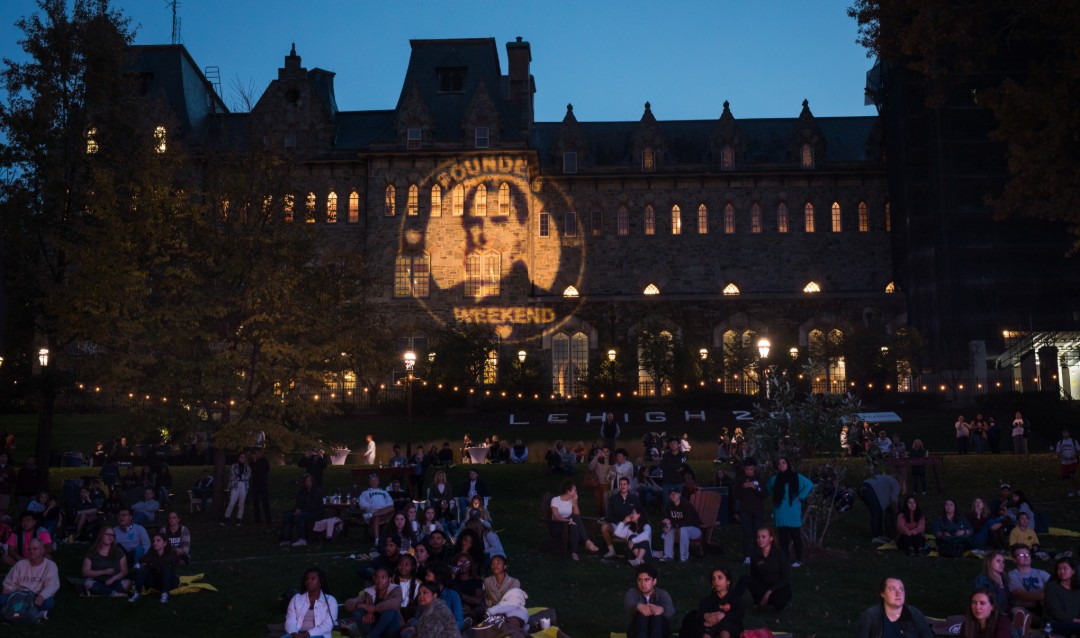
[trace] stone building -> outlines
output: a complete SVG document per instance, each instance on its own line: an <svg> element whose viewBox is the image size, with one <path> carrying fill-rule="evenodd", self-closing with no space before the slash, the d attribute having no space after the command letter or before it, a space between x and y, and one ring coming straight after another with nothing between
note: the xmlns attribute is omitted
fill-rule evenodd
<svg viewBox="0 0 1080 638"><path fill-rule="evenodd" d="M296 163L296 181L280 194L295 207L293 221L317 223L323 238L361 253L378 283L372 293L401 330L402 345L423 352L431 327L454 320L489 325L502 344L492 358L491 375L522 351L545 362L554 394L574 397L582 370L609 352L636 358L634 335L646 324L659 325L693 354L730 359L737 343L752 349L758 337L767 336L777 352L809 348L858 331L887 332L904 323L904 301L893 283L888 193L876 117L815 117L805 101L785 119L736 118L731 105L701 104L702 120L659 120L647 101L637 122L580 121L570 104L561 122L534 121L530 44L519 39L506 44L506 75L494 39L415 40L398 101L383 111L340 110L334 94L335 73L303 66L294 48L249 113L226 113L207 81L176 82L173 76L202 77L181 46L135 47L141 62L174 105L186 105L182 134L202 139L244 131L270 149L279 149ZM843 357L831 357L818 390L839 391L849 374ZM728 365L722 376L731 391L755 392L757 387L736 382L739 370ZM639 391L656 392L648 373L641 372Z"/></svg>

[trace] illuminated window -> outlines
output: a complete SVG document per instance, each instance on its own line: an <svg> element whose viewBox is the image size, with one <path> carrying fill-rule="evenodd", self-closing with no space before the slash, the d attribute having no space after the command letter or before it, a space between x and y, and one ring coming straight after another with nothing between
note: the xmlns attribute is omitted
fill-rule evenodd
<svg viewBox="0 0 1080 638"><path fill-rule="evenodd" d="M314 192L309 192L306 197L305 206L305 223L315 223L316 199Z"/></svg>
<svg viewBox="0 0 1080 638"><path fill-rule="evenodd" d="M500 294L501 271L500 266L500 255L494 252L470 253L466 259L465 296L477 297L496 296Z"/></svg>
<svg viewBox="0 0 1080 638"><path fill-rule="evenodd" d="M721 152L721 166L722 170L732 170L734 167L734 151L732 146L728 145L723 145Z"/></svg>
<svg viewBox="0 0 1080 638"><path fill-rule="evenodd" d="M571 285L566 288L563 293L563 297L579 297L579 292L575 287Z"/></svg>
<svg viewBox="0 0 1080 638"><path fill-rule="evenodd" d="M408 189L407 206L407 216L417 216L419 211L418 208L418 186L414 184L411 184Z"/></svg>
<svg viewBox="0 0 1080 638"><path fill-rule="evenodd" d="M815 293L821 293L821 288L815 281L811 281L803 288L803 292L808 294Z"/></svg>
<svg viewBox="0 0 1080 638"><path fill-rule="evenodd" d="M777 209L777 229L779 233L789 233L789 219L788 210L786 204L780 203Z"/></svg>
<svg viewBox="0 0 1080 638"><path fill-rule="evenodd" d="M437 217L442 215L442 190L440 184L436 184L431 187L431 210L430 212L431 216Z"/></svg>
<svg viewBox="0 0 1080 638"><path fill-rule="evenodd" d="M603 218L602 211L595 211L591 213L591 232L593 236L601 236L603 233L602 222Z"/></svg>
<svg viewBox="0 0 1080 638"><path fill-rule="evenodd" d="M808 333L808 341L811 359L815 362L811 386L814 393L842 394L846 392L846 363L841 353L843 349L844 336L843 332L837 329L833 329L826 333L822 330L815 328Z"/></svg>
<svg viewBox="0 0 1080 638"><path fill-rule="evenodd" d="M89 127L86 132L86 154L94 154L98 152L99 148L98 142L96 141L97 131L96 127Z"/></svg>
<svg viewBox="0 0 1080 638"><path fill-rule="evenodd" d="M858 224L859 232L869 232L869 224L868 209L865 202L860 202L858 205Z"/></svg>
<svg viewBox="0 0 1080 638"><path fill-rule="evenodd" d="M406 297L417 297L426 298L429 294L430 256L426 253L415 255L401 255L395 260L394 296L399 298Z"/></svg>
<svg viewBox="0 0 1080 638"><path fill-rule="evenodd" d="M842 218L840 205L837 202L833 202L831 209L831 220L832 232L837 233L842 232Z"/></svg>
<svg viewBox="0 0 1080 638"><path fill-rule="evenodd" d="M337 204L338 198L335 192L331 191L327 197L327 223L337 223Z"/></svg>
<svg viewBox="0 0 1080 638"><path fill-rule="evenodd" d="M507 216L511 214L511 194L509 185L505 182L500 185L498 193L498 214L501 216Z"/></svg>
<svg viewBox="0 0 1080 638"><path fill-rule="evenodd" d="M475 132L475 148L481 149L485 149L489 147L489 131L488 127L476 127Z"/></svg>
<svg viewBox="0 0 1080 638"><path fill-rule="evenodd" d="M582 391L580 385L587 374L588 362L588 336L580 331L571 335L560 333L552 337L552 392L563 397L574 397Z"/></svg>
<svg viewBox="0 0 1080 638"><path fill-rule="evenodd" d="M673 235L677 235L681 234L682 225L681 222L681 211L679 205L673 205L671 214L672 232Z"/></svg>
<svg viewBox="0 0 1080 638"><path fill-rule="evenodd" d="M452 205L451 207L453 216L463 216L464 206L464 189L463 185L459 184L452 189Z"/></svg>
<svg viewBox="0 0 1080 638"><path fill-rule="evenodd" d="M563 153L563 173L572 174L577 172L577 153L574 151L567 151Z"/></svg>
<svg viewBox="0 0 1080 638"><path fill-rule="evenodd" d="M567 212L565 218L565 235L568 237L573 237L577 235L578 231L578 224L576 212Z"/></svg>
<svg viewBox="0 0 1080 638"><path fill-rule="evenodd" d="M155 127L154 134L154 148L157 153L165 153L167 148L167 139L166 128L160 125Z"/></svg>
<svg viewBox="0 0 1080 638"><path fill-rule="evenodd" d="M708 220L707 209L705 205L700 204L697 213L697 223L698 233L702 235L708 234Z"/></svg>
<svg viewBox="0 0 1080 638"><path fill-rule="evenodd" d="M885 203L885 228L886 232L891 232L891 207L890 203Z"/></svg>
<svg viewBox="0 0 1080 638"><path fill-rule="evenodd" d="M286 194L283 199L284 209L284 218L286 222L292 222L294 219L294 196L291 194Z"/></svg>
<svg viewBox="0 0 1080 638"><path fill-rule="evenodd" d="M729 203L725 205L724 214L724 230L725 234L735 234L735 215L733 205Z"/></svg>
<svg viewBox="0 0 1080 638"><path fill-rule="evenodd" d="M348 221L350 223L358 223L359 219L359 194L355 191L351 191L349 198Z"/></svg>
<svg viewBox="0 0 1080 638"><path fill-rule="evenodd" d="M625 236L629 234L629 217L627 209L621 206L617 213L617 233L621 236Z"/></svg>
<svg viewBox="0 0 1080 638"><path fill-rule="evenodd" d="M497 383L498 371L498 349L493 349L489 351L484 364L482 383L486 385L493 385Z"/></svg>
<svg viewBox="0 0 1080 638"><path fill-rule="evenodd" d="M724 391L728 393L750 395L756 394L761 390L758 381L758 365L759 355L756 348L757 334L752 330L739 328L725 331L722 336L723 367L725 372L724 383Z"/></svg>
<svg viewBox="0 0 1080 638"><path fill-rule="evenodd" d="M394 185L388 185L385 190L384 207L384 216L390 217L395 215L396 211L396 190Z"/></svg>
<svg viewBox="0 0 1080 638"><path fill-rule="evenodd" d="M486 186L483 184L478 184L475 194L473 213L474 216L486 216L488 203L487 192Z"/></svg>
<svg viewBox="0 0 1080 638"><path fill-rule="evenodd" d="M895 293L896 289L894 282L889 282L886 286L884 292L887 294L891 294Z"/></svg>
<svg viewBox="0 0 1080 638"><path fill-rule="evenodd" d="M739 288L733 283L730 283L723 289L722 294L726 296L736 296L740 294Z"/></svg>
<svg viewBox="0 0 1080 638"><path fill-rule="evenodd" d="M814 168L814 155L812 146L809 144L803 144L801 150L801 167L805 169Z"/></svg>
<svg viewBox="0 0 1080 638"><path fill-rule="evenodd" d="M646 235L655 235L655 212L652 206L648 205L645 209L644 214L644 231Z"/></svg>
<svg viewBox="0 0 1080 638"><path fill-rule="evenodd" d="M804 226L806 234L815 232L814 208L811 203L807 203L804 208Z"/></svg>
<svg viewBox="0 0 1080 638"><path fill-rule="evenodd" d="M654 151L651 147L647 147L643 150L642 159L642 171L651 172L655 170L655 162Z"/></svg>
<svg viewBox="0 0 1080 638"><path fill-rule="evenodd" d="M407 129L407 149L412 150L421 149L421 129L417 128L411 127Z"/></svg>
<svg viewBox="0 0 1080 638"><path fill-rule="evenodd" d="M757 234L762 232L761 207L756 203L752 205L751 212L751 232Z"/></svg>
<svg viewBox="0 0 1080 638"><path fill-rule="evenodd" d="M540 237L546 237L550 236L550 219L549 214L545 212L541 212L538 217L538 233Z"/></svg>
<svg viewBox="0 0 1080 638"><path fill-rule="evenodd" d="M655 396L659 394L664 394L666 389L662 387L658 388L658 379L654 377L652 371L646 369L644 363L645 358L642 350L640 347L638 351L639 371L639 378L638 391L640 396ZM673 354L674 342L672 333L668 331L662 331L657 335L659 340L665 342L668 350L669 358Z"/></svg>
<svg viewBox="0 0 1080 638"><path fill-rule="evenodd" d="M660 294L658 287L654 284L649 283L646 287L643 292L644 295L656 295Z"/></svg>

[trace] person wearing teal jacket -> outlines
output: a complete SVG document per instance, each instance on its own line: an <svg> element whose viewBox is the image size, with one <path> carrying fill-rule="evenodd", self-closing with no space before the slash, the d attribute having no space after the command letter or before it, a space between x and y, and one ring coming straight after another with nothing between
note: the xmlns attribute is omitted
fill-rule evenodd
<svg viewBox="0 0 1080 638"><path fill-rule="evenodd" d="M808 478L796 472L786 456L777 460L777 471L769 480L766 487L768 492L772 495L774 507L774 522L779 534L780 547L787 553L790 544L794 546L794 554L787 554L794 559L790 566L801 567L803 544L801 535L802 515L802 501L808 497L814 486Z"/></svg>

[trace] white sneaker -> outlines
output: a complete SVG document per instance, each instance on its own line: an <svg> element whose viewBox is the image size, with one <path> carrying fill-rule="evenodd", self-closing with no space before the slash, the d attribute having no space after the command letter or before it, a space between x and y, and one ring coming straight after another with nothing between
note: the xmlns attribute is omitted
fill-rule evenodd
<svg viewBox="0 0 1080 638"><path fill-rule="evenodd" d="M130 603L135 603L141 596L142 595L138 592L134 592L128 599L129 604Z"/></svg>
<svg viewBox="0 0 1080 638"><path fill-rule="evenodd" d="M616 552L614 548L615 547L609 547L607 552L603 555L603 558L609 559L617 557L616 556Z"/></svg>
<svg viewBox="0 0 1080 638"><path fill-rule="evenodd" d="M750 565L751 561L750 557L745 557L743 563L744 566L746 566Z"/></svg>
<svg viewBox="0 0 1080 638"><path fill-rule="evenodd" d="M799 561L794 561L796 562L792 562L790 566L793 568L798 568L802 566L802 563Z"/></svg>
<svg viewBox="0 0 1080 638"><path fill-rule="evenodd" d="M664 557L664 552L662 551L653 551L652 556L653 554L653 558L658 559L660 559Z"/></svg>
<svg viewBox="0 0 1080 638"><path fill-rule="evenodd" d="M295 546L306 546L307 544L306 540L302 538L297 540L290 545Z"/></svg>
<svg viewBox="0 0 1080 638"><path fill-rule="evenodd" d="M160 601L163 604L167 604L169 600L169 593L165 592L161 594Z"/></svg>

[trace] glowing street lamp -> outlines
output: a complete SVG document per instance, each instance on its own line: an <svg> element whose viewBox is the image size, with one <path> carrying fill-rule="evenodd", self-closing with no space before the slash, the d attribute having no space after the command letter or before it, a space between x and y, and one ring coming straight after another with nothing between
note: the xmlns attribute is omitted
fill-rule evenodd
<svg viewBox="0 0 1080 638"><path fill-rule="evenodd" d="M770 341L763 337L757 341L757 349L760 356L758 363L759 379L760 388L759 392L761 396L768 397L768 386L765 377L765 361L768 357L771 347Z"/></svg>
<svg viewBox="0 0 1080 638"><path fill-rule="evenodd" d="M406 374L405 382L406 386L407 402L407 420L406 437L407 441L406 452L406 458L411 458L411 439L412 417L412 383L414 379L414 375L416 360L416 354L411 350L404 352L403 358Z"/></svg>
<svg viewBox="0 0 1080 638"><path fill-rule="evenodd" d="M607 356L609 361L611 362L615 362L616 358L616 351L613 349L609 349L607 352Z"/></svg>
<svg viewBox="0 0 1080 638"><path fill-rule="evenodd" d="M517 352L517 357L520 364L524 364L526 360L527 354L526 350L521 350Z"/></svg>
<svg viewBox="0 0 1080 638"><path fill-rule="evenodd" d="M757 348L761 359L767 359L770 351L771 345L770 341L766 338L762 337L757 343Z"/></svg>
<svg viewBox="0 0 1080 638"><path fill-rule="evenodd" d="M41 348L38 352L38 360L41 367L47 367L49 363L49 348Z"/></svg>
<svg viewBox="0 0 1080 638"><path fill-rule="evenodd" d="M699 348L699 353L700 359L704 361L708 359L708 355L709 353L707 348L701 348L700 350Z"/></svg>

